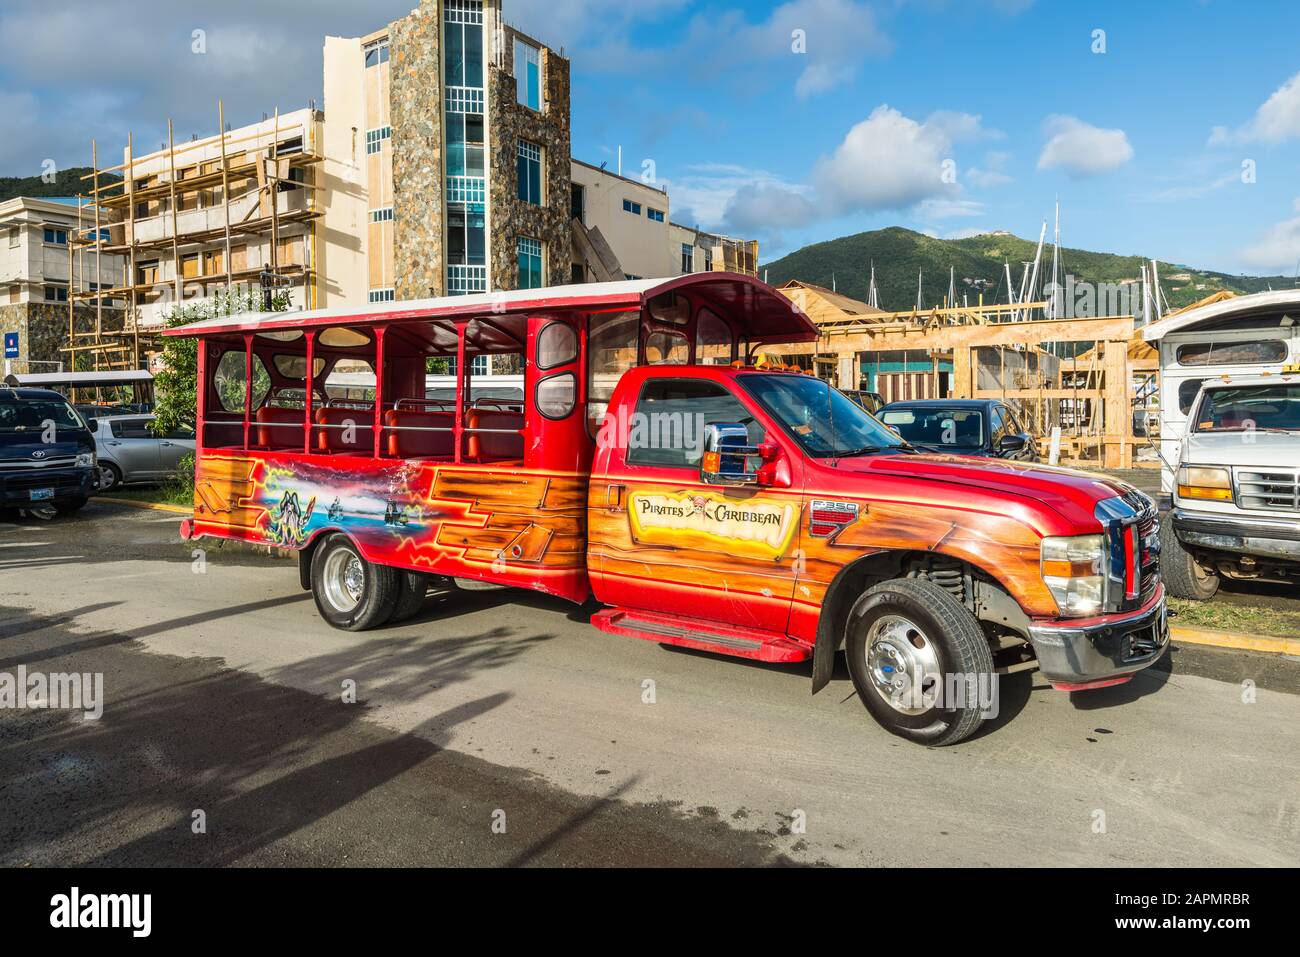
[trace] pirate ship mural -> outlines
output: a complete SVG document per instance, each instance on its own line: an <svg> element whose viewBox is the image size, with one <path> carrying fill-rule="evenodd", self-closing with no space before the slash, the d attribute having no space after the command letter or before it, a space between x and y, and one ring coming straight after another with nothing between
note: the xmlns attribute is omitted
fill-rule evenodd
<svg viewBox="0 0 1300 957"><path fill-rule="evenodd" d="M195 492L195 529L293 549L302 549L324 530L346 531L369 556L411 568L453 574L506 565L528 566L532 574L549 570L575 572L585 569L584 552L586 485L580 476L522 471L509 476L477 467L422 462L347 459L345 467L295 457L224 455L212 449L200 460Z"/></svg>

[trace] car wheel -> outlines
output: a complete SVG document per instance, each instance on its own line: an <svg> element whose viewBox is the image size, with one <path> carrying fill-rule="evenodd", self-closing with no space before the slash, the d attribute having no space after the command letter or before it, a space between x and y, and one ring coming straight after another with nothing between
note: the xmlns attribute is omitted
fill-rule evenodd
<svg viewBox="0 0 1300 957"><path fill-rule="evenodd" d="M1162 578L1170 595L1185 600L1207 601L1213 598L1219 589L1220 577L1211 569L1204 566L1182 545L1173 527L1172 519L1167 515L1162 523L1160 535L1161 539L1160 569Z"/></svg>
<svg viewBox="0 0 1300 957"><path fill-rule="evenodd" d="M391 618L398 601L400 570L369 562L363 557L355 544L345 535L334 535L319 547L313 555L311 571L312 593L319 612L331 626L342 630L363 631L383 624Z"/></svg>
<svg viewBox="0 0 1300 957"><path fill-rule="evenodd" d="M102 492L110 491L120 485L123 477L119 468L111 463L101 462L98 464L97 491Z"/></svg>
<svg viewBox="0 0 1300 957"><path fill-rule="evenodd" d="M59 514L71 514L81 509L86 505L88 500L85 498L78 498L59 503L54 507Z"/></svg>
<svg viewBox="0 0 1300 957"><path fill-rule="evenodd" d="M857 693L870 713L886 730L917 743L933 746L951 745L971 735L997 705L997 679L988 642L976 618L943 588L922 579L900 579L880 583L864 593L850 612L845 643L849 668Z"/></svg>

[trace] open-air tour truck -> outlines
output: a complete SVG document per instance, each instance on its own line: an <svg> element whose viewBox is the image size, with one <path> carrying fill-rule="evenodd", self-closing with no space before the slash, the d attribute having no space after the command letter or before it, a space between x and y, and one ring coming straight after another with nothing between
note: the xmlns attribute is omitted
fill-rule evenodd
<svg viewBox="0 0 1300 957"><path fill-rule="evenodd" d="M773 288L746 276L714 272L671 279L571 286L285 314L250 314L211 319L166 332L198 339L198 437L194 513L181 535L233 538L298 550L301 583L331 626L357 631L413 616L431 588L476 582L530 589L576 602L599 601L591 624L607 632L766 662L811 662L813 692L827 685L842 646L856 690L873 717L893 733L933 746L962 740L995 711L998 676L1038 668L1050 683L1069 692L1121 683L1162 656L1168 640L1156 507L1144 494L1111 479L1032 464L919 454L848 398L812 375L754 360L759 348L818 339L816 326ZM512 356L523 371L523 401L474 395L475 357ZM426 395L426 372L454 359L456 398ZM373 371L372 394L336 396L330 379Z"/></svg>

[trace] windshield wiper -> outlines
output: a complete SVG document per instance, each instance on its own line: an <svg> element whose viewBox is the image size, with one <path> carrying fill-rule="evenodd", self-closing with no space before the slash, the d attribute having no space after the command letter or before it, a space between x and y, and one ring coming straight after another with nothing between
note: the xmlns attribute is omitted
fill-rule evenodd
<svg viewBox="0 0 1300 957"><path fill-rule="evenodd" d="M873 454L885 451L901 451L915 453L918 451L909 445L895 445L891 446L867 446L852 450L836 451L827 454L840 458L854 457L862 455Z"/></svg>

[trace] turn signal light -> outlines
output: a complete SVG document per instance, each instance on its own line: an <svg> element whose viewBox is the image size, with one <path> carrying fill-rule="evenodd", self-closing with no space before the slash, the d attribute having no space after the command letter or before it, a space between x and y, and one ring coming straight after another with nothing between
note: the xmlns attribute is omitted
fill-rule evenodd
<svg viewBox="0 0 1300 957"><path fill-rule="evenodd" d="M702 471L709 474L718 474L721 470L721 454L715 451L704 452L702 463Z"/></svg>

